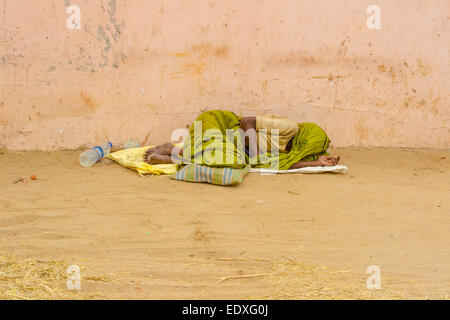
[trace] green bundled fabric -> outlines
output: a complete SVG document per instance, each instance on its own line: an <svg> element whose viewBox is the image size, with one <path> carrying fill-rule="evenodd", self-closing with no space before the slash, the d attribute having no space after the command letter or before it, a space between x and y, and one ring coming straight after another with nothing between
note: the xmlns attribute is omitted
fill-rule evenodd
<svg viewBox="0 0 450 320"><path fill-rule="evenodd" d="M245 168L248 162L248 158L245 151L242 129L240 127L240 118L231 111L211 110L203 113L196 119L189 132L190 137L185 142L183 146L183 159L179 169L185 164L192 163L214 167L224 167L241 169Z"/></svg>
<svg viewBox="0 0 450 320"><path fill-rule="evenodd" d="M266 153L250 160L252 167L261 168L268 168L278 170L289 170L292 165L300 161L309 161L316 160L321 155L329 155L326 151L329 145L330 141L324 130L314 123L301 123L299 126L299 131L292 140L291 148L289 152L283 152L276 154L270 154Z"/></svg>

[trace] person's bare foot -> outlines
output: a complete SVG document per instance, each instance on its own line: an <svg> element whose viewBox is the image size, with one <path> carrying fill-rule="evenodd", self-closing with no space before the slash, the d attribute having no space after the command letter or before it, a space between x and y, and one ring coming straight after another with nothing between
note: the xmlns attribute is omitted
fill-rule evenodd
<svg viewBox="0 0 450 320"><path fill-rule="evenodd" d="M172 159L170 155L163 155L156 153L152 153L147 157L147 161L146 162L150 164L171 164L173 163Z"/></svg>
<svg viewBox="0 0 450 320"><path fill-rule="evenodd" d="M143 156L144 161L146 162L150 161L149 160L150 155L154 154L165 155L170 155L174 146L173 144L169 143L164 143L166 144L162 144L156 147L147 149Z"/></svg>
<svg viewBox="0 0 450 320"><path fill-rule="evenodd" d="M319 158L315 161L317 162L319 166L334 166L338 164L340 160L340 156L336 157L326 156L319 156Z"/></svg>

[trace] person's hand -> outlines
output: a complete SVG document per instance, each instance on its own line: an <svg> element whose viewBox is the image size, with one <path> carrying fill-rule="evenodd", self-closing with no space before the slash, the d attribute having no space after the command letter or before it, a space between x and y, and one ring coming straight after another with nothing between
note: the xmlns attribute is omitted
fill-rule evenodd
<svg viewBox="0 0 450 320"><path fill-rule="evenodd" d="M340 156L336 157L326 156L318 156L320 157L316 160L319 167L320 166L334 166L338 164L340 160Z"/></svg>

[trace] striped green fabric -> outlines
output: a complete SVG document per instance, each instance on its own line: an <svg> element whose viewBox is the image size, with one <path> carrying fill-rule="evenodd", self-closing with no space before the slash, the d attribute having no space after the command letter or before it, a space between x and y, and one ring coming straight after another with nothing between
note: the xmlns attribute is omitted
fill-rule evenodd
<svg viewBox="0 0 450 320"><path fill-rule="evenodd" d="M212 184L217 185L236 185L241 183L251 167L249 165L243 169L227 168L223 168L213 167L196 164L188 164L183 167L176 173L171 175L170 178L176 180L180 180L190 182L203 182Z"/></svg>

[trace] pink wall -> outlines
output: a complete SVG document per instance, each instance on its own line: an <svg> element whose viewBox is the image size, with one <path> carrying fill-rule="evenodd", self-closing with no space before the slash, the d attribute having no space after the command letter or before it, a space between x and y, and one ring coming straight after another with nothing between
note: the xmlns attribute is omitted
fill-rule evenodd
<svg viewBox="0 0 450 320"><path fill-rule="evenodd" d="M117 144L131 137L149 143L158 143L169 140L172 130L188 126L201 110L215 108L230 109L242 115L254 115L266 112L289 116L299 121L316 121L330 134L333 146L395 146L449 148L449 87L450 1L446 0L221 0L0 0L0 148L19 150L74 148L93 145L108 139ZM381 30L369 30L366 25L367 7L373 3L381 8ZM71 30L66 27L68 5L78 5L81 9L81 30Z"/></svg>

